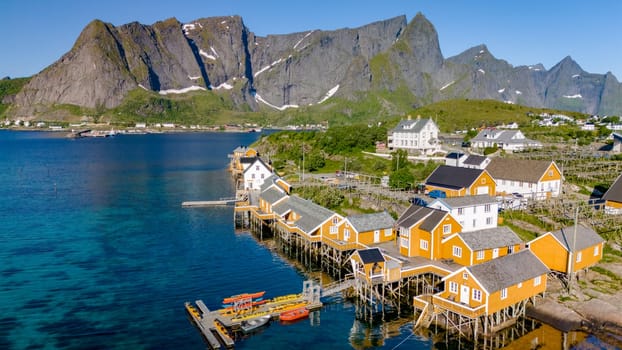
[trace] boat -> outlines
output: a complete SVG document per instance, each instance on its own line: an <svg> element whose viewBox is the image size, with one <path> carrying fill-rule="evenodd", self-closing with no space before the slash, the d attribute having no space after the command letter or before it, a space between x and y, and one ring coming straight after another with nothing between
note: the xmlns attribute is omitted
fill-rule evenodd
<svg viewBox="0 0 622 350"><path fill-rule="evenodd" d="M270 321L271 317L270 315L265 315L257 318L255 318L248 320L242 321L240 325L241 328L244 333L249 333L254 331L264 326Z"/></svg>
<svg viewBox="0 0 622 350"><path fill-rule="evenodd" d="M268 300L263 300L263 298L259 298L251 302L249 301L242 302L237 305L238 308L248 307L251 306L253 307L268 303ZM232 309L236 306L235 303L229 303L227 304L222 304L222 308L227 309Z"/></svg>
<svg viewBox="0 0 622 350"><path fill-rule="evenodd" d="M245 299L249 299L247 298L254 299L261 298L265 294L265 290L260 292L252 293L244 293L225 298L224 298L222 303L225 304L229 304L233 303L238 300Z"/></svg>
<svg viewBox="0 0 622 350"><path fill-rule="evenodd" d="M281 313L280 316L280 320L283 321L294 321L308 317L309 313L309 310L305 307L301 307L296 309L295 309Z"/></svg>

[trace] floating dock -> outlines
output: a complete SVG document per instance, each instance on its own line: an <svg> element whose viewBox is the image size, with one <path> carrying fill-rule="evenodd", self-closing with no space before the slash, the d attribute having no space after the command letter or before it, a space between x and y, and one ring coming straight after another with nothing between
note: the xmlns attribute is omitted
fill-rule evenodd
<svg viewBox="0 0 622 350"><path fill-rule="evenodd" d="M186 201L182 202L181 206L186 208L197 207L223 206L235 204L238 200L234 198L232 199L224 199L209 201Z"/></svg>
<svg viewBox="0 0 622 350"><path fill-rule="evenodd" d="M212 349L219 349L222 347L231 348L235 345L233 334L241 331L242 322L253 320L265 316L269 315L271 319L278 319L282 313L302 307L304 307L311 311L319 309L323 306L318 298L309 298L309 294L302 293L300 294L292 294L273 298L260 305L239 309L229 307L213 311L209 310L202 300L196 300L194 305L189 302L184 303L186 310L203 335Z"/></svg>

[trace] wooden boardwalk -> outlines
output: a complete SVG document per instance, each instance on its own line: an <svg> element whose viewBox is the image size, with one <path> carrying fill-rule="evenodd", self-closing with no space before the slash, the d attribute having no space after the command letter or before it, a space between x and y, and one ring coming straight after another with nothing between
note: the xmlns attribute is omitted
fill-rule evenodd
<svg viewBox="0 0 622 350"><path fill-rule="evenodd" d="M186 208L199 207L222 206L231 205L235 204L238 200L234 198L228 198L226 199L215 200L209 201L186 201L182 202L181 206Z"/></svg>

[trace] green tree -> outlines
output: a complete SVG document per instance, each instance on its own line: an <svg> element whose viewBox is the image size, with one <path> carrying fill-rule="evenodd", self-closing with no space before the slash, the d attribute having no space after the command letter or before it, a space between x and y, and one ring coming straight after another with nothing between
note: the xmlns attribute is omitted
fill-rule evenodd
<svg viewBox="0 0 622 350"><path fill-rule="evenodd" d="M310 171L315 171L325 166L325 160L323 155L318 151L314 151L305 157L305 170Z"/></svg>
<svg viewBox="0 0 622 350"><path fill-rule="evenodd" d="M407 157L408 157L408 153L404 150L403 149L399 149L391 153L392 157L391 169L394 171L398 170L402 168L409 168L410 164Z"/></svg>
<svg viewBox="0 0 622 350"><path fill-rule="evenodd" d="M405 167L403 167L398 170L393 172L389 177L389 187L396 189L408 189L412 188L414 181L414 176L410 170Z"/></svg>

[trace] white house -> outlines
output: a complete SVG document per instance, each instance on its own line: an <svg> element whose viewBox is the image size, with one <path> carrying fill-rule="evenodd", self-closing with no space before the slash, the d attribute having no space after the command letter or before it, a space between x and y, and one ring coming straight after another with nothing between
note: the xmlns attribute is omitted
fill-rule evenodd
<svg viewBox="0 0 622 350"><path fill-rule="evenodd" d="M244 183L244 190L259 190L263 184L265 179L266 179L272 175L272 170L270 166L266 164L257 156L254 161L247 167L245 169L243 173Z"/></svg>
<svg viewBox="0 0 622 350"><path fill-rule="evenodd" d="M480 131L477 136L470 140L471 142L471 147L477 148L496 147L508 151L519 151L531 148L540 148L543 146L540 142L526 138L520 130L501 130L494 128L487 128Z"/></svg>
<svg viewBox="0 0 622 350"><path fill-rule="evenodd" d="M489 195L476 195L472 196L454 197L442 198L438 198L426 205L431 208L438 209L449 212L462 226L462 232L468 232L497 227L498 219L498 204L495 198Z"/></svg>
<svg viewBox="0 0 622 350"><path fill-rule="evenodd" d="M528 199L537 200L541 200L559 196L562 188L562 173L554 161L542 160L521 159L494 157L486 168L497 184L496 189L497 195L506 195L516 193L521 195Z"/></svg>
<svg viewBox="0 0 622 350"><path fill-rule="evenodd" d="M418 116L416 120L407 119L403 120L393 129L388 132L388 146L390 150L403 149L410 153L415 153L432 154L440 150L440 144L438 139L439 129L437 125L430 119L422 119Z"/></svg>

